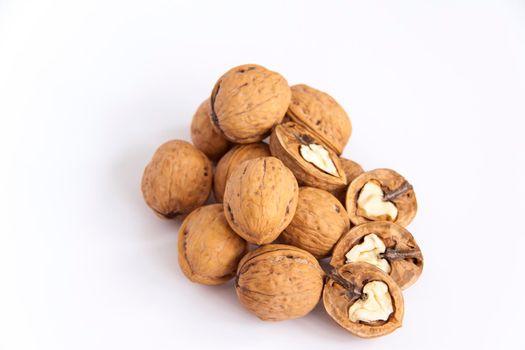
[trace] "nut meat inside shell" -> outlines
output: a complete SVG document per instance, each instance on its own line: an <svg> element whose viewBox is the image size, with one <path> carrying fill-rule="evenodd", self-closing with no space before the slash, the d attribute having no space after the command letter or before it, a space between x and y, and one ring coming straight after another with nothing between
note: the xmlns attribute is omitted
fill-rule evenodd
<svg viewBox="0 0 525 350"><path fill-rule="evenodd" d="M365 238L372 234L376 235L384 245L385 249L380 255L381 260L386 260L390 268L389 274L393 279L402 289L406 289L416 282L422 272L424 259L420 249L411 233L404 228L396 224L388 222L370 222L353 228L348 232L344 234L335 246L330 264L333 268L338 268L348 263L348 252L363 242Z"/></svg>
<svg viewBox="0 0 525 350"><path fill-rule="evenodd" d="M236 291L241 304L252 313L264 320L283 320L301 317L309 313L317 304L320 298L323 287L323 279L324 273L316 259L309 253L296 247L278 244L269 244L261 247L247 254L239 264L236 280Z"/></svg>
<svg viewBox="0 0 525 350"><path fill-rule="evenodd" d="M362 199L361 192L368 187L371 188L377 184L381 189L382 195L378 195L375 199L374 208L377 208L377 202L382 201L393 204L396 207L395 216L391 221L405 228L413 219L417 211L417 203L415 194L412 187L401 175L394 171L389 169L376 169L360 175L349 185L346 196L346 206L351 222L355 225L360 225L372 221L384 221L391 218L394 214L381 216L376 219L372 219L363 212L366 208L360 207L359 199Z"/></svg>
<svg viewBox="0 0 525 350"><path fill-rule="evenodd" d="M288 122L275 127L270 138L270 150L272 155L280 159L294 174L300 183L309 186L323 189L329 191L334 191L343 189L347 183L346 176L342 168L339 158L332 150L328 148L309 131L303 127L293 122ZM310 152L315 152L320 148L327 152L317 152L322 161L316 162L315 157L304 157L304 146L308 146ZM327 162L331 163L330 170L333 165L335 172L329 171L326 167Z"/></svg>
<svg viewBox="0 0 525 350"><path fill-rule="evenodd" d="M328 275L323 292L323 303L328 314L342 327L353 334L363 338L371 338L386 335L401 327L404 314L404 307L403 298L401 290L392 278L379 269L367 263L351 263L334 270ZM391 301L392 312L388 313L388 318L385 320L378 319L371 321L364 321L361 319L356 322L351 320L354 309L354 304L360 300L365 301L367 297L365 287L374 281L383 282L388 287L388 291Z"/></svg>

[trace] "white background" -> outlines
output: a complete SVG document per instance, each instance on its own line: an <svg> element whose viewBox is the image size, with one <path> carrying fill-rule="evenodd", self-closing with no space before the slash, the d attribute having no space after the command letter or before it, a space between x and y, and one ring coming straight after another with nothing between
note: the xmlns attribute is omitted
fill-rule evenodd
<svg viewBox="0 0 525 350"><path fill-rule="evenodd" d="M524 269L525 75L525 1L185 1L50 1L0 0L0 349L180 349L184 348L249 349L439 349L448 348L524 349ZM403 328L384 338L363 341L343 331L325 314L321 305L303 319L274 323L261 322L239 306L231 284L210 288L188 282L178 269L176 245L178 223L158 219L143 203L139 185L143 168L158 145L171 138L189 139L189 124L195 108L207 97L216 79L231 66L255 62L282 73L291 84L303 82L333 94L349 112L355 130L344 154L370 169L386 166L397 170L413 183L419 200L419 214L409 227L425 253L426 265L421 280L405 293L406 315Z"/></svg>

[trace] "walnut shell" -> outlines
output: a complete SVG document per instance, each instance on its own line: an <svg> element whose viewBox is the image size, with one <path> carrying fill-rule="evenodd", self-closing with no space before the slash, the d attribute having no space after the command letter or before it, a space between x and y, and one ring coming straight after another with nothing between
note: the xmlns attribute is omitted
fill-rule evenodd
<svg viewBox="0 0 525 350"><path fill-rule="evenodd" d="M340 157L340 160L342 167L347 179L347 183L349 184L356 178L364 172L363 168L359 164L352 160L346 158ZM343 188L337 191L333 191L332 193L335 197L339 199L341 203L345 204L346 197L347 187L343 187Z"/></svg>
<svg viewBox="0 0 525 350"><path fill-rule="evenodd" d="M317 258L322 258L328 256L341 236L350 229L350 222L346 211L341 203L332 195L328 192L323 190L311 187L300 187L297 209L291 222L281 236L283 243L289 244L305 250L312 254Z"/></svg>
<svg viewBox="0 0 525 350"><path fill-rule="evenodd" d="M196 148L200 150L208 156L211 160L216 160L223 156L228 150L230 146L230 142L212 126L211 119L211 108L210 99L208 98L199 106L193 117L191 125L191 139Z"/></svg>
<svg viewBox="0 0 525 350"><path fill-rule="evenodd" d="M274 157L262 157L244 162L234 170L227 182L224 197L224 208L228 222L235 232L249 242L258 245L269 243L275 240L291 221L296 210L298 199L298 184L291 171L283 165L281 161Z"/></svg>
<svg viewBox="0 0 525 350"><path fill-rule="evenodd" d="M291 102L287 112L287 117L291 120L307 128L316 134L323 142L334 150L339 155L341 154L350 137L352 130L352 126L349 118L347 114L334 98L323 92L303 84L291 86L292 95Z"/></svg>
<svg viewBox="0 0 525 350"><path fill-rule="evenodd" d="M148 206L162 217L173 218L180 214L186 214L205 203L210 193L212 182L212 166L206 155L187 142L180 140L173 140L165 143L158 148L144 171L141 185L144 198Z"/></svg>
<svg viewBox="0 0 525 350"><path fill-rule="evenodd" d="M296 247L278 244L269 244L247 253L240 262L238 267L235 286L237 295L242 305L251 312L263 320L284 320L302 317L312 311L319 301L323 287L323 281L324 273L316 259L309 253Z"/></svg>
<svg viewBox="0 0 525 350"><path fill-rule="evenodd" d="M330 265L336 268L346 264L346 259L345 255L356 245L362 243L364 237L370 234L375 234L382 240L386 247L386 253L384 257L390 264L391 270L389 274L401 289L406 289L415 283L421 274L423 269L423 257L420 249L411 233L404 228L396 224L388 222L370 222L355 227L343 235L336 245L334 249Z"/></svg>
<svg viewBox="0 0 525 350"><path fill-rule="evenodd" d="M329 191L337 191L345 188L347 184L346 176L344 172L339 158L331 149L326 147L314 134L298 124L290 122L275 126L270 138L270 150L272 155L280 159L294 174L300 183L305 185L322 189ZM327 151L330 159L337 172L337 175L330 174L312 163L306 160L301 153L301 146L320 145Z"/></svg>
<svg viewBox="0 0 525 350"><path fill-rule="evenodd" d="M392 194L396 196L389 200L397 207L398 213L397 217L393 222L401 226L405 227L412 221L416 214L417 210L417 202L414 190L410 184L398 173L390 169L377 169L363 173L352 182L348 188L346 196L346 208L351 221L355 225L360 225L367 222L373 221L359 214L357 203L357 199L363 186L370 181L377 181L381 186L385 196ZM398 195L395 195L397 191Z"/></svg>
<svg viewBox="0 0 525 350"><path fill-rule="evenodd" d="M199 207L187 216L180 227L178 239L178 261L181 269L187 278L194 282L209 285L215 285L224 283L235 276L238 263L247 250L247 242L236 234L227 223L221 203Z"/></svg>
<svg viewBox="0 0 525 350"><path fill-rule="evenodd" d="M386 335L401 327L404 314L404 303L401 290L391 277L378 268L366 263L352 263L342 266L328 275L323 292L323 303L328 314L343 328L355 335L364 338L371 338ZM392 299L393 308L393 312L386 321L361 322L354 322L350 321L348 313L350 308L357 300L361 298L360 294L367 283L373 281L380 281L385 283L388 287L388 291Z"/></svg>
<svg viewBox="0 0 525 350"><path fill-rule="evenodd" d="M221 158L218 163L215 171L213 189L215 198L218 202L222 202L227 181L234 169L245 160L256 159L254 158L270 156L270 151L268 145L262 142L260 143L256 143L244 145L238 145L234 147Z"/></svg>
<svg viewBox="0 0 525 350"><path fill-rule="evenodd" d="M246 144L263 140L269 133L272 127L282 121L291 99L291 91L286 80L279 74L256 64L248 64L233 68L227 72L218 80L211 94L212 123L217 130L222 132L231 142Z"/></svg>

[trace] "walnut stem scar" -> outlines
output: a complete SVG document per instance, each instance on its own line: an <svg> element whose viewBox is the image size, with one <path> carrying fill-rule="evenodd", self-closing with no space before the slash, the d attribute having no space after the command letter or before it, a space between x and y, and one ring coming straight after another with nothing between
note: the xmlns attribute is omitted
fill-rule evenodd
<svg viewBox="0 0 525 350"><path fill-rule="evenodd" d="M405 181L404 182L401 186L396 189L392 191L384 191L385 193L383 199L385 201L391 201L397 198L407 192L413 189L413 187L409 182Z"/></svg>
<svg viewBox="0 0 525 350"><path fill-rule="evenodd" d="M385 252L381 254L381 257L383 257L387 259L392 261L399 260L411 259L413 258L417 259L421 258L421 252L417 250L398 251L394 249L388 248Z"/></svg>
<svg viewBox="0 0 525 350"><path fill-rule="evenodd" d="M335 271L331 271L329 274L329 277L344 288L346 289L348 298L352 300L360 298L363 294L358 290L357 289L356 285L352 283L347 281Z"/></svg>

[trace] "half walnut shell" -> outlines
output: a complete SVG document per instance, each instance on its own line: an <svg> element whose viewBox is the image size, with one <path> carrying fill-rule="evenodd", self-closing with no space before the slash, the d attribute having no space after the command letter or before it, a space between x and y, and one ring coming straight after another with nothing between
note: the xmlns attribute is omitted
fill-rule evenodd
<svg viewBox="0 0 525 350"><path fill-rule="evenodd" d="M247 251L247 243L232 230L226 220L221 203L199 207L187 216L180 227L178 238L178 259L179 265L185 276L193 282L209 285L216 285L224 283L234 277L238 262Z"/></svg>
<svg viewBox="0 0 525 350"><path fill-rule="evenodd" d="M339 158L335 152L323 144L313 133L302 126L293 122L288 122L276 126L273 131L270 138L270 150L272 155L280 159L294 174L300 183L305 185L322 189L329 191L335 191L343 189L347 184L347 179Z"/></svg>
<svg viewBox="0 0 525 350"><path fill-rule="evenodd" d="M248 253L243 257L238 266L235 287L239 300L245 308L263 320L271 320L276 321L301 317L309 313L318 303L322 294L324 273L317 260L309 253L296 247L279 244L269 244Z"/></svg>
<svg viewBox="0 0 525 350"><path fill-rule="evenodd" d="M367 263L352 263L341 267L333 271L328 275L323 292L323 304L328 314L342 327L354 335L364 338L372 338L386 335L401 327L404 314L404 303L401 290L392 278L379 269ZM356 303L366 302L367 298L373 298L366 293L367 285L371 283L379 283L384 286L387 291L389 301L390 313L384 319L363 321L358 319L351 320L352 316L352 309L354 309Z"/></svg>
<svg viewBox="0 0 525 350"><path fill-rule="evenodd" d="M365 172L364 171L360 164L352 160L340 156L340 160L342 167L347 179L347 183L349 184L360 175ZM347 187L344 187L336 191L333 191L332 194L343 204L345 204L346 197Z"/></svg>
<svg viewBox="0 0 525 350"><path fill-rule="evenodd" d="M388 222L370 222L353 228L342 236L335 246L330 264L333 268L338 268L346 264L351 263L349 259L354 259L349 252L359 250L359 245L363 246L366 237L371 237L368 235L376 235L375 239L380 239L379 245L383 248L378 251L377 247L369 246L362 249L360 258L371 263L376 263L376 267L383 267L386 271L400 287L402 289L406 289L415 283L421 274L423 269L423 256L420 249L411 233L404 228L396 224ZM379 264L378 260L386 260L385 264ZM377 253L378 256L369 256Z"/></svg>
<svg viewBox="0 0 525 350"><path fill-rule="evenodd" d="M348 141L352 131L352 126L349 117L345 111L334 98L324 92L303 84L299 84L291 87L292 95L291 102L287 112L287 117L291 120L307 128L314 133L327 145L340 155Z"/></svg>
<svg viewBox="0 0 525 350"><path fill-rule="evenodd" d="M359 225L373 221L390 221L404 227L408 225L416 215L417 209L417 201L412 185L402 176L393 170L389 169L376 169L364 173L360 175L349 185L346 196L346 208L351 221L355 225Z"/></svg>

